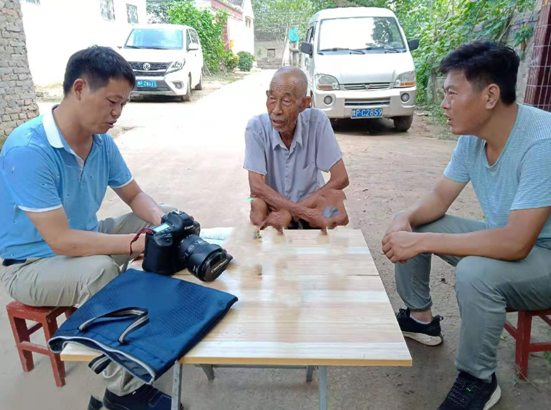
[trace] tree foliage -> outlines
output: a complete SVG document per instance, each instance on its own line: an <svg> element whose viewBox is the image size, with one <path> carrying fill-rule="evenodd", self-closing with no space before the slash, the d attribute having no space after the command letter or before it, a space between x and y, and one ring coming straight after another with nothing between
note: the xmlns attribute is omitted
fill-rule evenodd
<svg viewBox="0 0 551 410"><path fill-rule="evenodd" d="M199 10L194 6L193 2L185 1L171 1L163 5L166 7L163 11L169 23L174 24L188 25L194 28L197 32L200 38L205 65L210 73L217 73L222 65L223 68L227 57L226 51L222 37L225 23L227 22L228 14L224 11L217 10L216 14L212 14L208 9Z"/></svg>
<svg viewBox="0 0 551 410"><path fill-rule="evenodd" d="M255 19L255 38L260 39L272 39L283 43L286 39L290 28L295 26L299 26L299 35L303 36L307 24L310 17L317 11L314 3L310 0L253 0L253 8Z"/></svg>
<svg viewBox="0 0 551 410"><path fill-rule="evenodd" d="M515 13L533 10L537 0L325 0L302 0L292 9L293 0L252 0L255 13L255 27L258 32L267 33L279 39L285 38L285 31L279 31L293 25L299 25L303 34L309 19L316 11L328 8L343 7L382 7L394 11L408 39L416 38L420 39L420 48L413 52L416 68L421 101L425 98L430 76L435 76L439 64L443 57L462 44L481 38L502 43ZM512 45L519 45L533 35L533 30L526 26L515 38Z"/></svg>

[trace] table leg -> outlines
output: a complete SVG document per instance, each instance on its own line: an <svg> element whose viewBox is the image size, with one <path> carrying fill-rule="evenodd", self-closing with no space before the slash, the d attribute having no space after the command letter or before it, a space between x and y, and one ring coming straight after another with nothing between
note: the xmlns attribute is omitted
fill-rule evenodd
<svg viewBox="0 0 551 410"><path fill-rule="evenodd" d="M307 366L307 369L306 382L311 382L313 378L313 376L314 366Z"/></svg>
<svg viewBox="0 0 551 410"><path fill-rule="evenodd" d="M214 373L213 366L211 365L201 365L201 366L209 381L211 381L215 379L215 375Z"/></svg>
<svg viewBox="0 0 551 410"><path fill-rule="evenodd" d="M180 410L181 402L181 380L182 364L178 362L174 365L173 379L172 398L171 410Z"/></svg>
<svg viewBox="0 0 551 410"><path fill-rule="evenodd" d="M326 366L321 366L318 368L319 380L319 392L320 410L327 410L327 370Z"/></svg>

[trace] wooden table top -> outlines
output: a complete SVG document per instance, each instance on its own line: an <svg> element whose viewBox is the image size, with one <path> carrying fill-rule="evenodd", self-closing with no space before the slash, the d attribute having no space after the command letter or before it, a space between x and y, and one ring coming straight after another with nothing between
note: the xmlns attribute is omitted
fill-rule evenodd
<svg viewBox="0 0 551 410"><path fill-rule="evenodd" d="M382 366L410 366L413 362L396 320L387 295L360 230L336 229L325 235L313 230L287 231L281 236L272 230L262 231L262 239L254 239L253 227L242 227L234 230L224 247L235 258L226 271L215 281L208 283L201 282L187 272L173 277L234 294L240 299L220 323L197 345L181 359L181 363L194 364ZM75 344L69 344L60 355L64 361L90 361L98 354Z"/></svg>

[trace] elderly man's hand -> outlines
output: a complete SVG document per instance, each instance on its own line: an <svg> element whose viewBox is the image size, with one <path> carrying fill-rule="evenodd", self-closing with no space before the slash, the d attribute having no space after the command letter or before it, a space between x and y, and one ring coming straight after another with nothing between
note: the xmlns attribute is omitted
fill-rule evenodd
<svg viewBox="0 0 551 410"><path fill-rule="evenodd" d="M386 235L382 242L383 247L382 250L390 261L394 263L402 263L417 256L423 252L422 245L422 234L409 232L399 231L401 232L394 232Z"/></svg>
<svg viewBox="0 0 551 410"><path fill-rule="evenodd" d="M311 226L323 229L327 227L333 227L347 225L349 221L347 213L344 204L346 197L345 193L341 190L331 189L321 193L312 195L311 197L307 198L300 203L305 209L305 215L299 216L304 220L308 221ZM338 208L339 214L331 218L328 218L323 215L324 210L330 207ZM312 218L312 222L307 218Z"/></svg>
<svg viewBox="0 0 551 410"><path fill-rule="evenodd" d="M328 217L323 216L323 209L315 208L306 208L301 217L303 219L309 223L312 228L319 228L326 232L327 227L331 225L331 219L327 218Z"/></svg>
<svg viewBox="0 0 551 410"><path fill-rule="evenodd" d="M283 229L287 227L291 223L292 217L290 213L285 210L281 210L277 211L273 210L263 222L260 226L260 229L264 229L269 226L274 227L278 232L282 233Z"/></svg>

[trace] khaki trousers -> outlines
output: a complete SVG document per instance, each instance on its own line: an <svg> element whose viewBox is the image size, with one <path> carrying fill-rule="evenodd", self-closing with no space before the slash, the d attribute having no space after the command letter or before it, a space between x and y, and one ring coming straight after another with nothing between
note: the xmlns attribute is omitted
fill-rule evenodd
<svg viewBox="0 0 551 410"><path fill-rule="evenodd" d="M125 263L128 255L99 256L81 257L56 256L49 258L30 258L23 264L16 264L8 267L0 266L0 277L9 295L16 300L30 306L80 306L112 280L120 274L120 266ZM111 363L102 373L106 383L106 388L115 394L121 396L132 392L142 386L143 382L132 376L119 366ZM135 233L152 225L131 213L115 218L107 218L99 223L99 232L109 234L128 234ZM176 209L169 206L161 206L166 213Z"/></svg>

